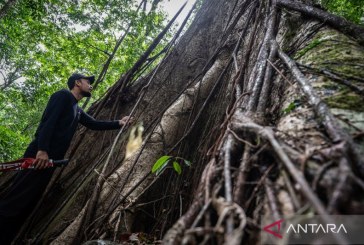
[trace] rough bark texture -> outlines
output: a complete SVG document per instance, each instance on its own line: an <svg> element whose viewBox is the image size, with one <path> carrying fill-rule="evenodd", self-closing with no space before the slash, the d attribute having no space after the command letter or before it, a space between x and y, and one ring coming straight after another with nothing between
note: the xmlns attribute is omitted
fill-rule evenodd
<svg viewBox="0 0 364 245"><path fill-rule="evenodd" d="M67 244L100 238L119 242L135 240L146 242L161 240L167 244L203 244L212 242L224 244L259 243L259 227L270 215L276 219L292 215L304 206L330 220L329 214L358 214L364 211L363 188L363 166L360 157L364 151L364 131L363 82L364 48L356 41L319 21L326 16L321 12L307 16L307 11L293 7L286 1L277 1L212 0L204 1L193 22L159 66L148 75L123 85L121 78L101 101L92 106L91 113L99 110L98 119L116 118L130 113L145 125L143 146L130 158L124 159L127 132L122 133L114 150L109 153L117 132L93 132L80 129L69 152L72 162L63 170L57 173L40 207L25 226L20 239L36 243ZM192 167L184 167L180 176L169 167L158 176L150 173L155 160L164 155L179 157L192 161ZM100 195L91 214L87 208L97 178L103 178ZM108 155L110 159L107 173L99 175ZM282 7L294 8L297 12L282 11ZM84 225L83 221L87 215L90 222ZM309 9L307 5L297 5Z"/></svg>

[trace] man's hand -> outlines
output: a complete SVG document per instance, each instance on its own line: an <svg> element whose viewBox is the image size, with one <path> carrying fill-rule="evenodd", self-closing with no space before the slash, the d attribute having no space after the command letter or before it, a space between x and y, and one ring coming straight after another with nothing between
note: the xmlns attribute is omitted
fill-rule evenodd
<svg viewBox="0 0 364 245"><path fill-rule="evenodd" d="M120 120L119 121L120 126L122 126L126 124L128 121L128 125L132 124L134 121L134 117L126 116L124 117Z"/></svg>
<svg viewBox="0 0 364 245"><path fill-rule="evenodd" d="M36 170L37 169L43 169L47 168L47 167L49 160L48 153L44 151L38 151L36 155L36 159L33 164Z"/></svg>

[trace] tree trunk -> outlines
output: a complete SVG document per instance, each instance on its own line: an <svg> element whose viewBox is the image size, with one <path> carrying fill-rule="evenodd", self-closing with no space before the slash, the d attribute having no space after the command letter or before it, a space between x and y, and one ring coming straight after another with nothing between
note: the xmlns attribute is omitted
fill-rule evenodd
<svg viewBox="0 0 364 245"><path fill-rule="evenodd" d="M294 214L304 206L330 220L329 214L358 214L363 212L364 173L360 156L364 153L364 125L363 80L364 48L359 43L361 37L349 37L320 21L321 11L312 16L298 8L293 8L296 12L286 11L281 7L289 7L287 1L277 1L212 0L204 1L189 28L161 63L150 74L123 85L121 78L102 100L92 106L91 113L102 105L98 119L119 118L132 112L137 121L142 121L146 130L141 148L128 159L124 159L127 132L122 132L120 137L115 137L118 132L96 132L80 129L69 152L72 162L55 175L42 203L24 227L19 239L37 243L69 244L101 238L117 242L130 241L134 232L140 242L147 242L163 239L163 243L169 244L214 242L220 244L258 243L260 238L258 228L270 215L277 219ZM180 176L168 166L160 175L151 174L152 165L164 154L192 161L191 167L184 166ZM96 201L89 197L95 196L95 185L98 178L104 179ZM109 162L107 173L101 173L105 162Z"/></svg>

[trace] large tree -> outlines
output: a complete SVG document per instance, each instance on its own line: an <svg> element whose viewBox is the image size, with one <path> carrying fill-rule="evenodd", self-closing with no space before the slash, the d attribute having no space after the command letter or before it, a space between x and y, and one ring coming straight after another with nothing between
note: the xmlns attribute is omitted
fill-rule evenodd
<svg viewBox="0 0 364 245"><path fill-rule="evenodd" d="M168 244L217 242L216 243L239 244L243 241L258 242L258 226L270 215L277 219L304 210L322 215L326 221L330 221L330 214L358 214L364 211L364 165L361 156L364 152L363 129L364 106L363 100L364 28L339 17L328 13L309 1L269 0L264 1L232 0L212 0L203 2L188 30L179 38L179 31L174 38L166 56L147 76L138 76L146 63L153 48L163 34L159 35L132 68L120 77L104 97L90 108L90 113L101 119L130 114L143 124L145 129L142 146L128 158L124 157L129 131L124 128L119 132L93 132L80 129L68 154L72 161L55 175L41 203L23 228L17 239L36 243L71 244L99 238L117 241L136 239L130 233L136 232L139 239L161 239ZM154 163L164 155L169 161L158 175L150 173ZM190 167L183 167L181 175L176 173L185 160L192 162Z"/></svg>

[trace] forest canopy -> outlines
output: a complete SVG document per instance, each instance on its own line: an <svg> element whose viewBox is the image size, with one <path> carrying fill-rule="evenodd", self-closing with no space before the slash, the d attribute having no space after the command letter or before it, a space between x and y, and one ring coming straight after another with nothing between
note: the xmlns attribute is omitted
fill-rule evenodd
<svg viewBox="0 0 364 245"><path fill-rule="evenodd" d="M320 1L324 8L335 14L342 16L348 20L358 24L364 25L364 6L363 1L359 0L320 0Z"/></svg>

